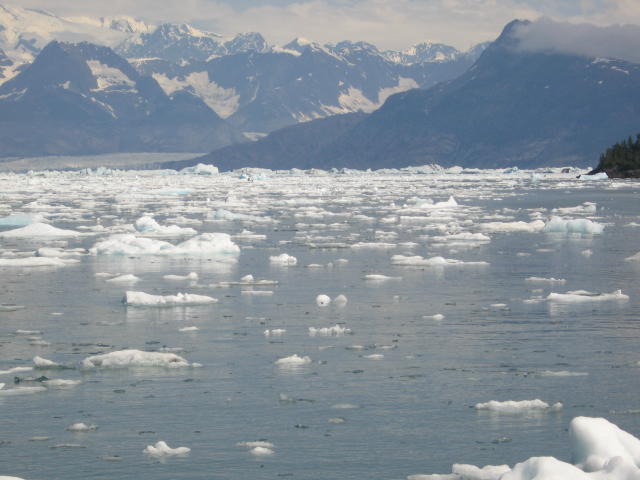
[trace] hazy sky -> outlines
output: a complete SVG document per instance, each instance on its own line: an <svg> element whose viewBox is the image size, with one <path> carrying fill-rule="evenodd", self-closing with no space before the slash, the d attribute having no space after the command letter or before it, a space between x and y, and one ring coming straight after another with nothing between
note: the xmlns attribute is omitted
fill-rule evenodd
<svg viewBox="0 0 640 480"><path fill-rule="evenodd" d="M425 40L446 43L465 49L478 42L494 39L506 23L514 18L533 19L542 16L573 23L587 22L602 25L629 23L640 24L640 0L176 0L11 0L6 2L17 6L45 9L59 15L72 16L130 15L154 23L167 21L188 23L220 33L226 36L245 31L260 31L272 44L283 44L298 36L323 43L347 39L369 41L383 48L401 49Z"/></svg>

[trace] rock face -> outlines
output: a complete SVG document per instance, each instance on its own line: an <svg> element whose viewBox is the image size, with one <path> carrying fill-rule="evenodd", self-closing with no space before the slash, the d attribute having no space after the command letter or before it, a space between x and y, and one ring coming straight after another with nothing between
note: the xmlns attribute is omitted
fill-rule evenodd
<svg viewBox="0 0 640 480"><path fill-rule="evenodd" d="M0 87L0 148L5 156L52 154L81 154L115 152L156 151L204 151L239 141L242 137L196 96L183 91L171 96L166 95L154 79L140 74L124 59L108 48L87 43L71 44L54 41L45 47L32 64Z"/></svg>
<svg viewBox="0 0 640 480"><path fill-rule="evenodd" d="M283 143L278 144L281 169L295 166L314 167L386 168L435 163L445 166L457 165L484 168L512 166L527 167L572 165L583 166L593 165L601 151L620 137L637 133L640 116L640 65L613 59L597 59L545 52L524 51L520 46L518 32L529 23L516 21L506 26L499 38L485 50L474 65L459 77L426 90L416 89L391 96L382 107L346 129L336 122L334 131L318 121L318 134L327 137L317 149L310 149L303 157L295 154L301 150L295 135L277 136ZM270 158L274 151L274 140L265 139L251 146L214 152L205 159L229 168L245 166L262 166L260 158ZM314 122L306 127L306 138L316 126Z"/></svg>

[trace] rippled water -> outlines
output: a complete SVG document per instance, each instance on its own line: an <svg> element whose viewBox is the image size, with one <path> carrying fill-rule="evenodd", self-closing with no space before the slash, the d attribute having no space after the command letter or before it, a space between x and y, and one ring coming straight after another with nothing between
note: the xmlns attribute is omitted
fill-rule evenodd
<svg viewBox="0 0 640 480"><path fill-rule="evenodd" d="M14 376L81 379L81 385L28 395L0 397L0 473L32 480L69 479L196 479L200 478L401 479L415 473L450 473L452 463L511 464L539 454L570 460L566 428L576 415L604 416L636 436L640 433L640 349L639 263L624 260L639 251L638 238L639 189L635 181L579 182L570 175L554 174L533 183L529 174L431 175L276 175L250 182L233 174L209 177L141 172L112 177L83 176L72 173L43 176L0 175L0 213L41 212L57 227L78 230L99 221L107 230L67 240L0 239L3 257L23 255L45 245L88 248L148 212L164 225L177 215L205 222L189 225L200 232L240 233L244 228L267 237L263 240L234 239L242 249L236 264L186 257L86 255L76 264L53 268L0 268L0 370L31 364L36 355L76 368L89 355L128 348L157 351L167 347L185 349L178 354L204 367L181 369L143 368L110 371L46 370L0 376L9 389ZM586 202L597 203L596 214L566 213L567 218L589 218L605 227L603 234L489 233L489 243L435 243L433 237L448 232L480 232L482 222L530 221L551 216L553 207L575 207ZM157 309L126 307L120 302L126 289L165 295L183 291L219 298L216 305ZM561 412L517 415L490 414L472 408L479 401L537 399L565 404ZM609 293L620 289L631 298L625 302L593 302L583 305L522 301L577 289ZM414 267L392 265L390 256L398 254L485 262L489 265ZM160 462L141 453L145 447L159 441L192 448L189 456ZM215 285L221 282L236 282L247 273L279 284L253 289L274 291L272 295L242 294L248 287ZM273 456L255 457L237 442L265 440L275 444ZM415 198L445 201L452 194L460 207L434 210L414 208ZM352 335L309 337L308 327L329 327L337 323L352 330ZM131 287L106 282L97 272L136 274L142 280ZM310 356L312 363L296 368L276 367L276 359L296 354ZM205 220L219 208L255 217L236 221ZM316 306L316 295L347 295L347 305ZM163 280L163 274L185 274L194 271L200 276L196 285ZM268 257L282 253L298 257L297 266L271 265ZM96 431L74 434L64 429L77 421L98 426ZM530 276L566 279L564 284L526 282ZM380 282L363 280L368 273L401 278ZM265 337L264 329L286 328L282 337ZM565 371L587 375L547 376L545 371ZM16 334L17 330L40 330L42 335ZM198 326L198 332L178 332L186 326ZM375 249L359 243L388 243ZM50 345L32 345L38 336ZM63 443L80 447L50 448ZM444 319L423 318L440 313Z"/></svg>

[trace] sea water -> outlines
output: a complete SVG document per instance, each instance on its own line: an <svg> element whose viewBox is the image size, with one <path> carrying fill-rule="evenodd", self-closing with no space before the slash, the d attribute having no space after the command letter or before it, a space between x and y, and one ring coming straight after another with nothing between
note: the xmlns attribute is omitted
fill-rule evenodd
<svg viewBox="0 0 640 480"><path fill-rule="evenodd" d="M159 172L108 172L109 176L72 172L0 176L0 215L41 214L51 226L82 233L74 237L0 237L0 260L32 257L39 248L50 247L78 262L52 267L0 267L0 370L32 365L36 355L72 368L1 374L0 473L30 480L71 479L403 479L412 474L449 473L452 463L511 465L540 454L571 461L567 424L576 416L604 417L638 437L640 433L640 291L640 262L624 260L638 252L639 185L633 181L580 181L574 174L479 172L417 174L406 172L332 174L324 172L262 172L209 175L171 175ZM135 230L134 222L147 214L161 224L229 234L240 254L200 255L88 254L90 248L115 234L150 235ZM198 367L80 368L83 358L126 349L175 353ZM121 303L127 290L162 296L189 293L217 298L214 305L139 308ZM477 410L477 402L538 399L564 405L560 410L528 410L515 414ZM547 222L555 215L567 220L585 219L605 229L546 233L532 222ZM2 390L41 385L40 378L80 380L79 384L21 395L3 395ZM157 459L142 452L159 441L191 449L187 455ZM587 302L567 303L546 300L550 292L591 291ZM393 257L458 260L454 262L392 262ZM592 295L619 291L629 300L600 300ZM133 284L106 281L112 277L132 274L140 279ZM175 245L191 237L148 236ZM275 363L294 354L310 360L297 364ZM267 453L242 442L270 442ZM66 429L79 422L96 428L81 432ZM195 271L198 279L169 280L164 275L186 276ZM269 261L286 252L296 263ZM498 222L502 231L489 231L482 225ZM317 296L326 294L332 302L322 307ZM266 285L240 281L249 274ZM1 226L0 234L21 227Z"/></svg>

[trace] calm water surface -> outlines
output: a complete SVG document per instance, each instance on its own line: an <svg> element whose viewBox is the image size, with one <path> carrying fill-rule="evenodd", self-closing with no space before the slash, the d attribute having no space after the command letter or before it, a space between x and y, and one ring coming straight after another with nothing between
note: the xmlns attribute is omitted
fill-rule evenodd
<svg viewBox="0 0 640 480"><path fill-rule="evenodd" d="M147 172L106 178L69 173L45 177L9 175L0 176L0 213L42 212L55 227L77 229L100 222L107 231L68 240L66 245L43 239L0 239L3 256L24 254L46 245L87 248L110 235L110 228L131 223L147 212L162 224L173 224L178 216L205 221L192 227L201 232L237 233L245 229L267 236L264 240L234 239L242 251L236 263L223 263L195 257L81 256L80 263L58 268L0 268L0 303L22 305L23 309L0 312L0 370L31 364L36 354L75 368L88 355L129 348L157 351L167 347L184 349L179 354L203 368L39 371L0 376L10 389L15 375L83 380L79 386L20 396L0 396L0 473L32 480L145 479L401 479L416 473L448 473L452 463L513 464L535 455L551 455L570 461L567 425L577 415L605 417L636 436L640 434L640 263L623 260L639 251L637 220L640 209L639 184L631 182L578 182L569 175L554 175L533 184L527 175L453 175L277 176L251 182L229 175L217 177L167 176ZM459 244L433 242L445 232L480 232L482 222L531 221L537 211L545 221L556 207L577 207L585 202L597 203L596 214L570 213L565 218L589 218L605 226L603 234L488 233L491 242ZM219 298L216 305L159 309L126 307L120 302L127 289L165 295L183 291ZM565 404L559 413L499 415L475 411L478 401L537 399ZM621 288L630 301L566 305L522 300L572 290L611 292ZM394 254L489 262L486 266L408 267L392 265ZM143 448L159 440L193 449L189 456L161 462L143 455ZM274 291L270 296L242 294L248 287L214 285L220 282L235 282L248 273L259 279L277 280L279 285L253 288ZM444 201L453 194L459 208L420 211L410 207L416 198ZM257 458L235 443L265 439L275 445L273 456ZM352 329L352 335L309 337L308 327L329 327L337 323ZM135 274L142 280L132 287L109 283L98 272ZM313 363L297 368L278 368L275 360L295 353L309 356ZM258 218L230 221L207 221L206 217L220 208ZM315 297L319 294L348 296L347 306L317 307ZM164 280L162 275L195 271L200 278L196 285ZM282 253L298 257L296 267L270 265L269 256ZM73 434L64 429L77 421L97 425L97 431ZM18 330L38 330L49 345L32 345L34 335L17 335ZM565 284L525 282L529 276L564 278ZM364 281L368 273L402 278L381 282ZM266 328L286 328L282 337L264 337ZM543 371L566 371L585 375L544 377ZM391 244L385 248L353 247L358 242ZM178 332L185 326L198 326L197 332ZM422 317L443 313L443 320ZM80 447L50 448L63 443ZM31 441L37 435L50 440Z"/></svg>

